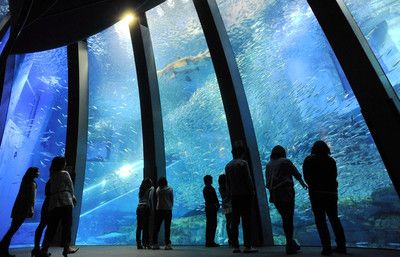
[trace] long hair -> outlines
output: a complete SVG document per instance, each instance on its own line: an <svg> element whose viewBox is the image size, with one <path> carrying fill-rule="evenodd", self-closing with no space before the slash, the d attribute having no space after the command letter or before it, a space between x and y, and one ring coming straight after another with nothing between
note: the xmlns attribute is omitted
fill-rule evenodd
<svg viewBox="0 0 400 257"><path fill-rule="evenodd" d="M275 148L274 146L271 152L270 159L272 160L276 160L280 158L286 158L286 153L285 148L280 145L276 145Z"/></svg>
<svg viewBox="0 0 400 257"><path fill-rule="evenodd" d="M321 140L317 140L313 145L311 150L311 154L320 155L330 155L331 153L329 146L323 141Z"/></svg>
<svg viewBox="0 0 400 257"><path fill-rule="evenodd" d="M158 186L161 188L168 186L168 183L166 178L164 177L160 177L158 181Z"/></svg>
<svg viewBox="0 0 400 257"><path fill-rule="evenodd" d="M55 172L61 171L61 170L65 169L66 161L64 157L61 156L57 156L53 158L50 168L50 174L54 173Z"/></svg>
<svg viewBox="0 0 400 257"><path fill-rule="evenodd" d="M152 180L149 178L145 178L142 182L139 189L139 197L143 197L143 196L148 189L151 188L152 184Z"/></svg>
<svg viewBox="0 0 400 257"><path fill-rule="evenodd" d="M35 178L39 172L39 169L36 167L29 167L25 173L22 179L22 182L25 183L31 182L34 181Z"/></svg>

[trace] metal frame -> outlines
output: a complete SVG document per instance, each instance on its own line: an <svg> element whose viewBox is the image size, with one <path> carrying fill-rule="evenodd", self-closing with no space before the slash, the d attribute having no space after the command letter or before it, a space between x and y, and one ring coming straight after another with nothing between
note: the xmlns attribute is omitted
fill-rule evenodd
<svg viewBox="0 0 400 257"><path fill-rule="evenodd" d="M400 104L399 99L376 58L364 36L357 25L354 19L342 0L307 0L324 32L340 63L358 101L363 115L390 177L400 198L400 158L398 158L398 154L400 143Z"/></svg>
<svg viewBox="0 0 400 257"><path fill-rule="evenodd" d="M148 177L152 179L153 183L156 183L157 179L162 176L166 176L166 169L164 140L162 116L157 73L150 34L145 13L139 13L136 20L130 27L130 31L136 67L139 92L141 111L141 115L143 142L144 166L144 178Z"/></svg>
<svg viewBox="0 0 400 257"><path fill-rule="evenodd" d="M237 64L225 27L215 0L194 0L194 4L198 14L206 39L214 66L226 115L232 146L234 146L237 142L241 142L247 149L247 158L251 171L256 192L256 203L254 204L253 221L253 243L256 245L273 245L273 237L264 181L260 158L251 116L241 78Z"/></svg>
<svg viewBox="0 0 400 257"><path fill-rule="evenodd" d="M7 41L4 46L3 50L0 55L0 146L2 141L3 136L7 117L8 109L11 93L12 82L13 78L13 72L6 75L6 70L7 66L10 67L14 65L15 58L13 56L9 56L9 51L10 47ZM4 17L0 23L0 38L3 38L7 31L10 27L10 14Z"/></svg>
<svg viewBox="0 0 400 257"><path fill-rule="evenodd" d="M72 242L76 242L81 207L86 165L87 149L88 115L88 57L87 42L80 41L68 46L68 116L67 125L66 148L65 157L75 183L75 195L77 199L77 205L73 211Z"/></svg>

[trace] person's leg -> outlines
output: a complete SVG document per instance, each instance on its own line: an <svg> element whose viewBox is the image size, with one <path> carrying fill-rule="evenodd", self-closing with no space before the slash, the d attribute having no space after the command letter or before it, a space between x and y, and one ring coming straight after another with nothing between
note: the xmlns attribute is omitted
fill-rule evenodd
<svg viewBox="0 0 400 257"><path fill-rule="evenodd" d="M171 245L170 234L171 234L171 230L172 214L172 210L168 210L164 211L164 217L165 235L165 242L166 246Z"/></svg>
<svg viewBox="0 0 400 257"><path fill-rule="evenodd" d="M142 240L143 246L148 247L149 245L149 226L150 214L150 210L149 208L145 208L144 213L142 219L143 239L142 237Z"/></svg>
<svg viewBox="0 0 400 257"><path fill-rule="evenodd" d="M141 209L141 208L138 207L136 210L137 220L136 238L136 240L137 246L139 249L142 244L141 236L143 228L143 214L144 214Z"/></svg>
<svg viewBox="0 0 400 257"><path fill-rule="evenodd" d="M52 241L57 230L61 214L60 213L60 208L55 208L48 213L48 223L44 238L42 244L42 252L46 254L47 254L49 248Z"/></svg>
<svg viewBox="0 0 400 257"><path fill-rule="evenodd" d="M331 247L329 231L327 225L326 220L325 203L323 197L317 195L315 196L310 196L311 203L313 214L314 212L315 221L318 232L323 249L323 253L329 254L331 251Z"/></svg>
<svg viewBox="0 0 400 257"><path fill-rule="evenodd" d="M206 241L205 245L210 247L213 241L211 239L211 222L212 216L210 211L206 209L205 211L206 217L206 232L205 230L206 237Z"/></svg>
<svg viewBox="0 0 400 257"><path fill-rule="evenodd" d="M4 236L0 243L0 254L8 254L9 250L9 248L12 238L24 222L25 218L13 218L11 224L10 228Z"/></svg>
<svg viewBox="0 0 400 257"><path fill-rule="evenodd" d="M40 249L40 243L42 236L43 232L47 225L47 221L42 219L41 220L36 230L35 231L34 244L34 248L36 249Z"/></svg>
<svg viewBox="0 0 400 257"><path fill-rule="evenodd" d="M239 249L239 244L238 237L240 220L240 216L239 201L237 197L232 197L232 221L231 225L232 245L235 250Z"/></svg>
<svg viewBox="0 0 400 257"><path fill-rule="evenodd" d="M293 224L294 206L293 202L280 202L278 201L274 203L276 207L281 216L282 220L282 224L286 239L286 244L288 245L292 243L293 239Z"/></svg>
<svg viewBox="0 0 400 257"><path fill-rule="evenodd" d="M60 208L62 209L61 222L62 230L64 235L63 240L64 252L67 253L71 253L75 252L71 249L70 250L71 236L71 230L73 218L72 214L73 210L73 206L65 206Z"/></svg>
<svg viewBox="0 0 400 257"><path fill-rule="evenodd" d="M152 242L154 246L158 246L158 236L162 222L163 218L160 210L156 210L155 215L155 225L153 233L153 242Z"/></svg>
<svg viewBox="0 0 400 257"><path fill-rule="evenodd" d="M244 246L249 249L251 248L251 215L252 201L251 196L245 196L241 198L240 209L241 207L240 213L241 211L243 235L244 245Z"/></svg>
<svg viewBox="0 0 400 257"><path fill-rule="evenodd" d="M336 196L332 196L327 202L327 206L326 210L328 218L332 227L333 231L334 232L337 245L337 249L335 249L339 252L346 252L346 241L343 227L339 218L338 215L337 197Z"/></svg>
<svg viewBox="0 0 400 257"><path fill-rule="evenodd" d="M232 246L232 213L227 213L226 215L225 213L226 221L226 227L228 238L228 242L229 246Z"/></svg>
<svg viewBox="0 0 400 257"><path fill-rule="evenodd" d="M210 233L211 232L210 236L211 242L213 245L214 246L218 246L215 242L215 237L217 225L217 211L213 211L211 214L211 229Z"/></svg>

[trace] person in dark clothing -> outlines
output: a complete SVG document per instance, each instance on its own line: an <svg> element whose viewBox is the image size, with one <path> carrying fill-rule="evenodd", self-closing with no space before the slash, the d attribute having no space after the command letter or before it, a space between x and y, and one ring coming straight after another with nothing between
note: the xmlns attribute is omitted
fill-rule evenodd
<svg viewBox="0 0 400 257"><path fill-rule="evenodd" d="M235 145L232 150L233 159L225 167L227 193L231 198L232 204L232 244L234 248L233 253L240 253L239 243L238 238L240 219L242 220L242 224L244 243L245 248L244 248L243 252L248 253L253 253L258 251L251 247L251 210L253 206L253 201L255 194L253 182L250 173L249 165L244 158L245 151L244 150L244 146L235 141Z"/></svg>
<svg viewBox="0 0 400 257"><path fill-rule="evenodd" d="M27 169L27 170L22 180L19 191L14 204L11 215L12 221L11 225L9 229L0 242L0 257L9 257L16 256L9 253L9 248L11 240L14 235L22 225L26 218L32 218L34 213L34 206L37 188L35 180L39 175L39 169L35 167L31 167Z"/></svg>
<svg viewBox="0 0 400 257"><path fill-rule="evenodd" d="M270 193L270 202L274 204L282 218L282 223L286 239L286 254L295 254L300 250L300 246L296 242L293 237L293 221L295 202L295 197L293 177L297 179L303 188L307 189L307 186L304 182L301 175L291 161L286 158L286 151L282 146L278 145L272 149L269 161L266 166L266 183Z"/></svg>
<svg viewBox="0 0 400 257"><path fill-rule="evenodd" d="M206 224L206 242L205 247L219 247L220 245L214 242L215 238L217 223L217 213L220 206L215 189L212 185L213 179L211 175L207 175L203 178L205 186L203 190L203 194L205 202Z"/></svg>
<svg viewBox="0 0 400 257"><path fill-rule="evenodd" d="M153 189L151 178L147 178L143 180L139 189L139 202L136 210L137 218L137 226L136 235L137 249L144 249L142 248L148 249L150 248L149 235L150 208L150 193ZM143 238L142 236L143 233Z"/></svg>
<svg viewBox="0 0 400 257"><path fill-rule="evenodd" d="M312 147L311 154L304 160L303 167L304 178L309 187L309 195L313 213L315 217L315 221L323 249L321 254L327 256L331 255L332 252L345 253L347 252L345 234L340 220L338 216L338 192L337 169L335 160L330 156L331 152L327 144L323 141L316 141ZM326 221L326 217L327 215L336 238L337 247L332 250L329 232Z"/></svg>
<svg viewBox="0 0 400 257"><path fill-rule="evenodd" d="M45 188L45 198L42 205L40 222L35 232L34 244L34 248L31 253L31 256L39 256L41 252L40 249L40 241L44 230L48 224L48 211L50 192L50 180L46 183Z"/></svg>
<svg viewBox="0 0 400 257"><path fill-rule="evenodd" d="M225 174L221 174L218 179L219 187L219 192L221 196L222 200L222 210L225 215L226 221L226 229L228 237L228 244L231 248L232 244L232 206L231 199L228 195L226 191L226 176Z"/></svg>
<svg viewBox="0 0 400 257"><path fill-rule="evenodd" d="M158 187L156 191L157 204L156 205L156 222L154 231L153 236L153 242L152 250L159 250L160 248L158 242L158 236L161 226L161 225L164 220L165 244L165 250L172 250L170 236L171 223L172 219L173 197L173 190L170 186L169 188L167 180L165 177L160 177L158 181Z"/></svg>

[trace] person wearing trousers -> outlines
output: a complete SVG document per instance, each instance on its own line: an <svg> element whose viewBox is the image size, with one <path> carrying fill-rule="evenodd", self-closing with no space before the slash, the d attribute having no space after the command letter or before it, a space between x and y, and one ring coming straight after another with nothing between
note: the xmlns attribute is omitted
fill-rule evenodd
<svg viewBox="0 0 400 257"><path fill-rule="evenodd" d="M156 205L156 222L154 231L153 236L153 245L152 250L159 250L160 248L158 242L158 234L159 234L162 222L164 222L165 238L165 250L172 250L170 237L171 223L172 219L173 197L173 190L170 186L169 188L167 180L165 177L160 177L158 181L158 187L156 191L157 204Z"/></svg>
<svg viewBox="0 0 400 257"><path fill-rule="evenodd" d="M62 227L63 235L63 256L65 257L69 254L75 253L80 248L73 248L70 246L71 238L72 214L72 210L76 203L76 199L74 193L74 187L69 173L65 169L66 163L64 157L58 156L53 158L50 170L50 194L48 212L48 217L49 221L42 246L40 257L49 257L48 250L53 239L57 231L58 225L60 223Z"/></svg>
<svg viewBox="0 0 400 257"><path fill-rule="evenodd" d="M37 186L35 180L39 175L39 169L35 167L31 167L27 169L27 170L22 180L19 191L14 204L11 215L12 220L11 225L9 229L0 242L0 257L11 257L16 256L9 253L9 248L12 238L24 222L26 218L32 218L34 213L34 205L36 196Z"/></svg>
<svg viewBox="0 0 400 257"><path fill-rule="evenodd" d="M205 247L219 247L220 245L215 242L215 237L217 225L217 214L220 206L215 189L212 185L213 179L211 175L207 175L203 178L205 186L203 189L203 196L205 200L206 225L206 242Z"/></svg>
<svg viewBox="0 0 400 257"><path fill-rule="evenodd" d="M282 218L282 223L286 239L286 254L296 254L300 249L300 247L294 239L294 227L293 222L295 203L295 195L293 177L301 184L304 189L307 189L307 185L304 182L301 175L291 161L286 158L286 151L282 146L278 145L271 150L270 160L266 166L266 184L270 194L270 202L274 204Z"/></svg>
<svg viewBox="0 0 400 257"><path fill-rule="evenodd" d="M232 237L233 253L239 253L241 252L238 239L240 219L242 220L242 224L244 243L244 253L254 253L258 250L253 249L251 245L251 211L253 204L255 194L253 182L251 177L248 163L244 158L245 153L244 148L241 144L235 142L235 145L232 150L233 159L225 167L227 193L231 198L232 204Z"/></svg>
<svg viewBox="0 0 400 257"><path fill-rule="evenodd" d="M149 235L150 208L150 194L153 189L151 178L147 178L143 180L139 189L139 202L136 211L137 218L136 241L137 245L137 249L141 249L145 248L146 249L150 248Z"/></svg>
<svg viewBox="0 0 400 257"><path fill-rule="evenodd" d="M315 221L321 242L323 248L321 254L325 256L330 256L332 252L343 253L343 254L347 253L345 234L340 220L338 216L338 193L337 170L336 161L329 155L331 154L330 149L324 141L316 141L312 147L311 154L304 160L303 167L303 172L305 180L309 187L309 194L312 210L314 214ZM330 236L326 220L326 216L327 216L331 225L336 238L337 247L332 250Z"/></svg>
<svg viewBox="0 0 400 257"><path fill-rule="evenodd" d="M218 179L219 187L219 192L221 196L222 200L222 210L225 215L226 223L226 228L228 239L228 244L231 248L232 246L232 205L231 201L230 196L227 195L226 188L226 176L225 174L221 174Z"/></svg>

